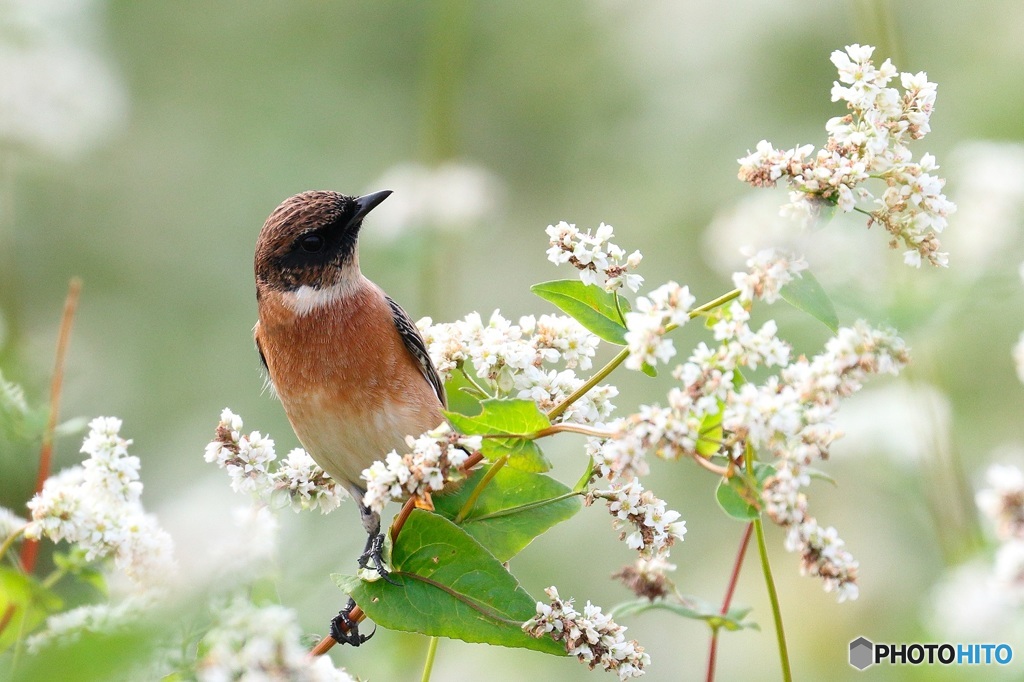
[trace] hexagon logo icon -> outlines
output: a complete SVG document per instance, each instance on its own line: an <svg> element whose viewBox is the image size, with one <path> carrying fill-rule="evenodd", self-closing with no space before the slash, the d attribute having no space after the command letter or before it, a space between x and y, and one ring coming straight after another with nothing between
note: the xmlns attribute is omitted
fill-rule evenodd
<svg viewBox="0 0 1024 682"><path fill-rule="evenodd" d="M849 649L849 664L859 670L863 670L873 664L873 643L862 636L850 642Z"/></svg>

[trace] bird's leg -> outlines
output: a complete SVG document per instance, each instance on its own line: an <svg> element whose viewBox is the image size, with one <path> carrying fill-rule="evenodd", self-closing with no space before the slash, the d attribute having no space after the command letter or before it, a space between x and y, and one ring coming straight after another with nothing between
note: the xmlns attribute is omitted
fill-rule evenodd
<svg viewBox="0 0 1024 682"><path fill-rule="evenodd" d="M343 643L347 643L357 647L371 638L375 632L375 630L368 635L363 635L358 632L358 623L350 619L350 614L356 605L354 600L350 598L347 604L331 622L330 627L330 635L336 642Z"/></svg>
<svg viewBox="0 0 1024 682"><path fill-rule="evenodd" d="M384 543L384 537L380 530L380 516L368 507L364 506L360 499L359 506L363 526L367 533L368 537L364 550L358 561L359 568L367 568L371 561L378 574L385 580L394 585L398 584L389 577L389 572L384 566L382 554Z"/></svg>

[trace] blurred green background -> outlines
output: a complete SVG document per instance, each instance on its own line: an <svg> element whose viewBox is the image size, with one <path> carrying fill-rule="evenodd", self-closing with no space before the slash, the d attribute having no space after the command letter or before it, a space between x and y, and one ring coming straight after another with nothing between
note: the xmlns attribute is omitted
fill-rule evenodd
<svg viewBox="0 0 1024 682"><path fill-rule="evenodd" d="M1009 641L1024 656L1020 628L985 634L949 630L950 597L936 590L951 566L990 555L971 493L1002 444L1023 441L1021 395L1009 353L1021 330L1021 157L1024 57L1019 35L1024 5L1011 2L624 2L620 0L512 3L268 0L245 2L0 1L0 182L0 370L45 402L62 301L71 275L85 280L63 391L62 416L119 415L142 463L146 504L175 536L179 560L202 575L202 558L232 530L230 508L246 503L201 456L225 405L254 428L274 435L281 455L297 444L279 405L264 391L250 332L255 319L251 253L263 219L284 197L317 187L355 193L384 188L376 181L400 164L459 160L488 170L492 193L476 224L457 232L411 228L388 242L364 230L361 267L417 317L446 320L498 308L509 317L554 310L528 292L534 282L573 275L546 262L544 226L562 219L588 227L610 222L622 247L644 251L643 272L651 288L672 277L706 300L732 287L723 260L740 249L723 226L739 214L755 237L786 195L751 189L736 181L737 159L764 137L781 147L825 142L824 122L844 111L830 101L831 51L853 43L878 45L877 62L891 55L899 71L926 71L940 86L932 133L913 149L936 154L962 212L951 219L949 271L908 270L877 229L868 233L860 220L836 220L807 251L812 269L835 297L846 325L860 317L897 326L914 349L915 363L903 384L880 381L851 405L847 440L824 467L840 484L815 483L810 492L811 510L824 525L835 525L861 564L861 599L838 606L815 579L801 578L777 528L768 530L797 679L857 677L846 661L848 641L862 634L876 641ZM632 559L600 506L549 532L512 563L532 595L553 583L563 595L611 607L629 595L607 576ZM298 610L306 631L321 631L343 601L327 574L348 566L363 540L353 504L330 516L285 514L279 576L280 599ZM721 515L713 500L713 478L692 465L656 461L650 486L687 520L689 533L673 552L679 589L719 602L743 527ZM433 679L591 679L585 667L537 654L443 641ZM709 642L701 624L650 613L623 624L651 653L650 681L702 676ZM719 679L776 677L777 658L764 586L751 551L735 601L751 605L763 631L722 634ZM381 631L371 645L331 654L356 675L376 680L419 680L426 639ZM0 451L0 504L19 510L33 489L36 449ZM799 352L814 353L827 338L826 330L781 305L758 316L775 318ZM619 371L619 412L664 399L670 373L655 380ZM574 481L582 467L581 439L551 445L556 477ZM987 671L875 669L874 679L951 679ZM57 466L78 461L76 437L58 441ZM676 337L681 354L706 335L695 327ZM985 212L995 201L1008 208L994 218ZM974 255L958 264L957 243ZM993 149L1009 170L993 170ZM997 180L972 181L971 168ZM1011 145L978 147L980 139Z"/></svg>

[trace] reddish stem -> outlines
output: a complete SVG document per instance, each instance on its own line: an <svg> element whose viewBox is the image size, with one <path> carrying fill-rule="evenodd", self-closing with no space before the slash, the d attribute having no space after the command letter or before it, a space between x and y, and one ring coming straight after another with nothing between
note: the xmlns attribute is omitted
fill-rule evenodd
<svg viewBox="0 0 1024 682"><path fill-rule="evenodd" d="M63 313L58 339L54 369L51 381L49 418L40 450L39 465L34 494L41 494L45 481L49 478L51 466L53 445L53 437L57 424L65 361L74 316L82 285L82 280L76 277L70 280ZM34 570L38 554L39 540L26 540L22 549L21 561L24 572L30 575Z"/></svg>
<svg viewBox="0 0 1024 682"><path fill-rule="evenodd" d="M730 579L720 611L721 616L725 616L728 612L737 584L744 557L752 535L754 524L750 523L746 528L740 543ZM720 628L716 627L712 632L706 678L707 682L713 682L714 678L717 654L718 635Z"/></svg>

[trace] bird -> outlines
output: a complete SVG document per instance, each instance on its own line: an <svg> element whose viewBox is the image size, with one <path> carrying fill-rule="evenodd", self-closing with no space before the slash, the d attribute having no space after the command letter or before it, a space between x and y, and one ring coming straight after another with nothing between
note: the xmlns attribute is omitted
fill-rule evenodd
<svg viewBox="0 0 1024 682"><path fill-rule="evenodd" d="M445 423L446 393L417 326L403 308L360 271L357 239L366 216L392 193L389 189L357 197L320 190L299 193L283 201L266 219L256 243L254 262L258 319L252 333L271 388L280 401L297 438L313 460L357 501L367 542L358 564L364 569L371 561L381 577L389 579L381 557L383 545L380 516L361 502L366 491L360 480L360 473L393 450L404 451L407 436L417 436ZM351 601L330 624L333 638L357 645L366 640L347 617L355 603Z"/></svg>

